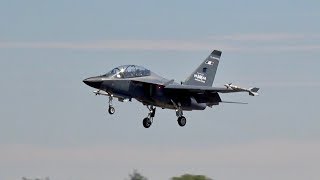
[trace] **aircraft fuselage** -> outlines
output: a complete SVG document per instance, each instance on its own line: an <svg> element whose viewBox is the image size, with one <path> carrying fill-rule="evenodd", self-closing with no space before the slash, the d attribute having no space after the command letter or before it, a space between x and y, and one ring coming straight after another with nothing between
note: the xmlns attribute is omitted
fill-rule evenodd
<svg viewBox="0 0 320 180"><path fill-rule="evenodd" d="M199 103L192 97L177 93L172 93L165 90L163 85L153 84L127 79L116 79L118 80L110 79L105 79L99 76L97 77L93 77L86 80L88 85L104 91L111 95L125 99L129 99L133 98L141 102L146 105L151 105L159 107L166 109L177 109L172 102L176 102L180 104L183 110L204 110L208 104L204 103ZM91 86L89 81L93 82Z"/></svg>

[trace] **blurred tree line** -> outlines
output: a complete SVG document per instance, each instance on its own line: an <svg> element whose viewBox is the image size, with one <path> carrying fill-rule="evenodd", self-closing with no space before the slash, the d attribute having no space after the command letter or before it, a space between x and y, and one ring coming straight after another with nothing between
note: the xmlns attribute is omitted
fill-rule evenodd
<svg viewBox="0 0 320 180"><path fill-rule="evenodd" d="M197 175L185 174L179 177L172 177L171 180L214 180L210 178L203 175ZM145 177L136 170L134 170L132 174L129 174L129 180L147 180L149 179Z"/></svg>

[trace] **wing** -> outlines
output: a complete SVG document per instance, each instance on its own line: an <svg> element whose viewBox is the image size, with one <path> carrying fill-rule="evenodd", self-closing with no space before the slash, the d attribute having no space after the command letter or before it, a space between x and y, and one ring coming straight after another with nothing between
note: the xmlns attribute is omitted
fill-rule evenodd
<svg viewBox="0 0 320 180"><path fill-rule="evenodd" d="M184 85L177 85L172 84L165 86L165 88L168 91L175 91L187 93L227 93L244 92L248 92L250 96L251 95L253 96L258 95L257 90L258 92L259 88L251 88L247 89L238 87L237 86L227 87L210 87L202 86Z"/></svg>

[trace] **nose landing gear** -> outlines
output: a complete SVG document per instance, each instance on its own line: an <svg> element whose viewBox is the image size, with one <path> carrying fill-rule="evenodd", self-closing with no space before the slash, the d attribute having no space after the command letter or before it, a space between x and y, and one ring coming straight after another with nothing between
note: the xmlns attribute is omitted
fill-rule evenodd
<svg viewBox="0 0 320 180"><path fill-rule="evenodd" d="M112 105L113 98L111 94L109 97L109 106L108 111L110 115L114 114L115 113L115 109Z"/></svg>
<svg viewBox="0 0 320 180"><path fill-rule="evenodd" d="M154 116L155 116L156 108L151 105L152 106L148 106L147 104L147 107L149 110L148 116L147 117L143 119L143 126L146 128L148 128L152 125Z"/></svg>

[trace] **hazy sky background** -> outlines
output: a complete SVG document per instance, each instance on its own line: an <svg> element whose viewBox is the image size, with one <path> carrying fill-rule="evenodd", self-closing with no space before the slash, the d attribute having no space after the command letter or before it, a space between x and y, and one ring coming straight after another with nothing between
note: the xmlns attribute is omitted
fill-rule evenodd
<svg viewBox="0 0 320 180"><path fill-rule="evenodd" d="M320 1L244 1L240 2L230 1L77 1L62 0L48 1L40 0L36 1L0 0L0 7L0 103L0 180L16 180L22 177L49 177L53 180L80 180L123 179L136 168L151 180L163 180L186 173L204 174L217 180L302 180L318 180L320 176L320 120L319 116L320 64ZM251 97L245 93L222 95L223 100L248 102L248 105L225 104L203 111L186 112L187 124L183 129L177 125L175 111L158 109L154 123L149 130L142 127L142 120L149 111L138 102L122 103L115 101L116 115L110 116L107 112L107 98L93 95L91 88L82 83L83 78L105 73L118 65L135 64L144 66L169 79L174 78L177 82L182 81L203 61L214 48L224 51L216 77L215 86L231 82L247 87L256 86L262 89L259 97Z"/></svg>

